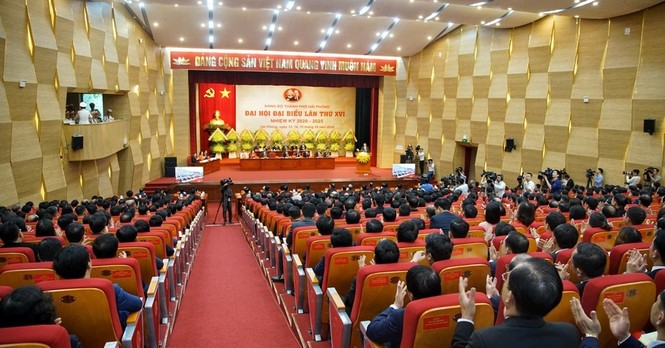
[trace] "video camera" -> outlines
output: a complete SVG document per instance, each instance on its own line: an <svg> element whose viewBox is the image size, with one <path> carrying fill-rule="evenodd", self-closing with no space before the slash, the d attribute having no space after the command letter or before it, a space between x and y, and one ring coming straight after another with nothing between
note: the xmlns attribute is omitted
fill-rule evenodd
<svg viewBox="0 0 665 348"><path fill-rule="evenodd" d="M595 171L592 169L590 168L586 170L585 175L587 178L591 178L595 176Z"/></svg>
<svg viewBox="0 0 665 348"><path fill-rule="evenodd" d="M481 177L485 178L485 179L489 185L490 184L497 180L497 173L489 171L485 171L483 170L482 174L481 172Z"/></svg>
<svg viewBox="0 0 665 348"><path fill-rule="evenodd" d="M552 181L552 175L555 170L558 172L560 178L567 174L565 168L564 168L560 170L553 169L548 167L544 170L539 172L538 176L537 176L539 180L543 181L545 177L546 177L548 181Z"/></svg>
<svg viewBox="0 0 665 348"><path fill-rule="evenodd" d="M653 167L649 167L645 169L643 173L643 177L645 181L651 181L651 177L652 175L653 177L655 168Z"/></svg>
<svg viewBox="0 0 665 348"><path fill-rule="evenodd" d="M234 184L231 178L230 177L228 178L223 179L220 181L220 185L222 186L222 188L228 187Z"/></svg>

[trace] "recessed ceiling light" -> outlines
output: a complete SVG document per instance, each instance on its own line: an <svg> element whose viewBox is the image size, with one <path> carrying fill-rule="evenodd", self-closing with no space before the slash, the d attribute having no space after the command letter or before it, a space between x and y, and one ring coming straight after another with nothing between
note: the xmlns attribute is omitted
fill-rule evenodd
<svg viewBox="0 0 665 348"><path fill-rule="evenodd" d="M580 16L579 15L575 15L575 18L580 18Z"/></svg>
<svg viewBox="0 0 665 348"><path fill-rule="evenodd" d="M478 6L477 7L478 10L482 9L482 6L480 5Z"/></svg>
<svg viewBox="0 0 665 348"><path fill-rule="evenodd" d="M499 26L500 26L500 22L498 22L494 25Z"/></svg>
<svg viewBox="0 0 665 348"><path fill-rule="evenodd" d="M437 22L440 18L439 17L435 17L435 19Z"/></svg>
<svg viewBox="0 0 665 348"><path fill-rule="evenodd" d="M182 42L186 39L184 37L180 37L179 40L181 42Z"/></svg>
<svg viewBox="0 0 665 348"><path fill-rule="evenodd" d="M377 37L381 35L381 33L380 32L376 32L376 35Z"/></svg>
<svg viewBox="0 0 665 348"><path fill-rule="evenodd" d="M223 6L223 2L219 1L221 2L218 2L219 7L220 6Z"/></svg>
<svg viewBox="0 0 665 348"><path fill-rule="evenodd" d="M268 27L264 25L263 27L262 25L262 30L266 30L267 28Z"/></svg>
<svg viewBox="0 0 665 348"><path fill-rule="evenodd" d="M423 19L423 15L419 15L418 18L419 19Z"/></svg>
<svg viewBox="0 0 665 348"><path fill-rule="evenodd" d="M370 11L369 14L370 16L374 14L373 11Z"/></svg>
<svg viewBox="0 0 665 348"><path fill-rule="evenodd" d="M221 28L222 26L221 22L220 24L219 22L217 25L217 28Z"/></svg>
<svg viewBox="0 0 665 348"><path fill-rule="evenodd" d="M321 29L321 33L325 33L325 29Z"/></svg>
<svg viewBox="0 0 665 348"><path fill-rule="evenodd" d="M397 51L401 51L401 47L397 47Z"/></svg>
<svg viewBox="0 0 665 348"><path fill-rule="evenodd" d="M158 22L154 22L153 25L154 27L158 27L159 25L159 23Z"/></svg>
<svg viewBox="0 0 665 348"><path fill-rule="evenodd" d="M592 4L593 6L597 6L599 4L597 1Z"/></svg>
<svg viewBox="0 0 665 348"><path fill-rule="evenodd" d="M296 9L297 10L301 10L301 6L297 6Z"/></svg>
<svg viewBox="0 0 665 348"><path fill-rule="evenodd" d="M512 11L514 10L510 7L509 6L508 11Z"/></svg>
<svg viewBox="0 0 665 348"><path fill-rule="evenodd" d="M412 3L416 0L410 0L410 3Z"/></svg>
<svg viewBox="0 0 665 348"><path fill-rule="evenodd" d="M197 4L200 5L202 4L202 1L197 1Z"/></svg>
<svg viewBox="0 0 665 348"><path fill-rule="evenodd" d="M239 38L238 41L238 43L243 43L243 39L241 38Z"/></svg>
<svg viewBox="0 0 665 348"><path fill-rule="evenodd" d="M341 33L340 32L340 30L338 29L334 32L337 34Z"/></svg>
<svg viewBox="0 0 665 348"><path fill-rule="evenodd" d="M247 8L246 7L242 7L242 10L245 11L246 11Z"/></svg>
<svg viewBox="0 0 665 348"><path fill-rule="evenodd" d="M353 9L351 10L350 11L351 14L355 14L357 12Z"/></svg>
<svg viewBox="0 0 665 348"><path fill-rule="evenodd" d="M179 4L175 3L177 4L174 4L175 7L179 7Z"/></svg>
<svg viewBox="0 0 665 348"><path fill-rule="evenodd" d="M280 26L277 28L279 32L280 31L282 30L282 26Z"/></svg>
<svg viewBox="0 0 665 348"><path fill-rule="evenodd" d="M430 40L432 40L432 36L428 36L427 38L428 42Z"/></svg>
<svg viewBox="0 0 665 348"><path fill-rule="evenodd" d="M484 25L486 22L485 21L481 21L481 25Z"/></svg>
<svg viewBox="0 0 665 348"><path fill-rule="evenodd" d="M389 37L392 38L395 36L392 34L390 34Z"/></svg>
<svg viewBox="0 0 665 348"><path fill-rule="evenodd" d="M346 45L347 48L351 48L352 47L352 43L351 45L350 43Z"/></svg>
<svg viewBox="0 0 665 348"><path fill-rule="evenodd" d="M308 11L307 10L307 14L310 14L312 12Z"/></svg>
<svg viewBox="0 0 665 348"><path fill-rule="evenodd" d="M297 40L292 43L297 46L298 44L299 46L299 40L298 42Z"/></svg>
<svg viewBox="0 0 665 348"><path fill-rule="evenodd" d="M580 0L576 0L574 1L576 4L580 2Z"/></svg>
<svg viewBox="0 0 665 348"><path fill-rule="evenodd" d="M541 11L539 14L539 17L543 17L544 15L543 11L542 13Z"/></svg>
<svg viewBox="0 0 665 348"><path fill-rule="evenodd" d="M201 23L200 25L203 29L205 27L205 23Z"/></svg>
<svg viewBox="0 0 665 348"><path fill-rule="evenodd" d="M277 5L277 9L281 9L283 7L281 5Z"/></svg>

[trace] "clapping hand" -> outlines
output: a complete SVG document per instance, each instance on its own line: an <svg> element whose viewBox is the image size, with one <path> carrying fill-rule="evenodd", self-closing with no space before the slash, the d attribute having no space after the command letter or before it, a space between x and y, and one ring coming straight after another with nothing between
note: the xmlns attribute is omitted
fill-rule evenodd
<svg viewBox="0 0 665 348"><path fill-rule="evenodd" d="M553 253L555 250L555 238L550 238L543 243L541 247L542 251L548 253Z"/></svg>
<svg viewBox="0 0 665 348"><path fill-rule="evenodd" d="M609 323L610 329L613 335L620 341L627 339L630 335L630 323L628 309L625 307L622 309L615 303L610 299L606 298L603 301L603 307L609 319Z"/></svg>
<svg viewBox="0 0 665 348"><path fill-rule="evenodd" d="M487 275L486 280L486 293L489 297L501 295L496 287L497 283L497 281L496 277L492 277L489 275Z"/></svg>
<svg viewBox="0 0 665 348"><path fill-rule="evenodd" d="M646 272L647 264L643 256L638 250L634 249L629 251L629 255L626 267L627 269L626 273L631 273Z"/></svg>
<svg viewBox="0 0 665 348"><path fill-rule="evenodd" d="M459 299L461 311L461 318L468 320L473 321L475 314L475 299L476 289L472 287L469 291L465 291L466 287L468 284L468 278L459 277Z"/></svg>
<svg viewBox="0 0 665 348"><path fill-rule="evenodd" d="M394 305L398 308L403 308L404 302L404 298L407 292L407 289L406 284L403 280L398 281L395 297L395 299L393 305Z"/></svg>
<svg viewBox="0 0 665 348"><path fill-rule="evenodd" d="M366 255L361 255L358 259L357 261L359 269L365 266L366 266Z"/></svg>
<svg viewBox="0 0 665 348"><path fill-rule="evenodd" d="M422 250L415 252L413 255L411 262L418 263L419 263L426 258L426 254L425 251Z"/></svg>
<svg viewBox="0 0 665 348"><path fill-rule="evenodd" d="M596 311L591 311L591 317L588 317L585 313L578 298L574 298L570 301L572 313L576 323L577 327L586 335L598 336L601 331L601 325L597 317Z"/></svg>
<svg viewBox="0 0 665 348"><path fill-rule="evenodd" d="M557 262L555 266L559 275L562 280L568 280L570 276L568 272L569 266L572 259L571 257L568 262L564 264Z"/></svg>

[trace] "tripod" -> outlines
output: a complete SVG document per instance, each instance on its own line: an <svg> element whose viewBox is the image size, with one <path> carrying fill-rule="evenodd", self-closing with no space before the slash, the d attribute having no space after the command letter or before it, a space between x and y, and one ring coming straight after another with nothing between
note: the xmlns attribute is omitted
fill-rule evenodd
<svg viewBox="0 0 665 348"><path fill-rule="evenodd" d="M221 200L215 215L215 218L213 219L213 223L217 223L217 218L219 214L220 209L222 209L222 214L224 222L222 223L225 225L227 221L227 215L228 217L228 223L231 224L232 222L232 206L231 201L233 194L232 190L226 185L221 188Z"/></svg>

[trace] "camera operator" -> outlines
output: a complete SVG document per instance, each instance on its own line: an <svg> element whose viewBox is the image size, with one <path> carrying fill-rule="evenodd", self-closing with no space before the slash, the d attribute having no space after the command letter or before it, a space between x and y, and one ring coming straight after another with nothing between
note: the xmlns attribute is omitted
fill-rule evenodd
<svg viewBox="0 0 665 348"><path fill-rule="evenodd" d="M460 184L453 188L453 192L458 191L462 195L467 195L469 190L469 187L467 183L466 182L465 178L461 178L463 179L457 179L457 182Z"/></svg>
<svg viewBox="0 0 665 348"><path fill-rule="evenodd" d="M405 152L406 158L406 163L414 163L414 153L413 148L411 144L409 144Z"/></svg>
<svg viewBox="0 0 665 348"><path fill-rule="evenodd" d="M416 148L416 153L418 157L418 161L420 172L421 175L425 173L424 171L425 169L425 153L423 148L419 145L417 145Z"/></svg>
<svg viewBox="0 0 665 348"><path fill-rule="evenodd" d="M523 192L531 193L535 193L536 186L532 179L532 173L529 172L524 175Z"/></svg>
<svg viewBox="0 0 665 348"><path fill-rule="evenodd" d="M640 182L640 173L639 169L635 169L630 172L623 172L626 176L626 181L625 179L626 184L626 188L628 188L631 186L637 186Z"/></svg>
<svg viewBox="0 0 665 348"><path fill-rule="evenodd" d="M497 174L496 179L493 184L494 187L495 197L502 199L504 194L505 194L506 185L503 181L503 175L501 174Z"/></svg>
<svg viewBox="0 0 665 348"><path fill-rule="evenodd" d="M232 204L231 204L233 196L233 191L230 189L233 184L231 178L227 178L220 181L221 189L221 203L223 211L224 226L227 222L227 214L228 216L228 223L231 224L232 222Z"/></svg>
<svg viewBox="0 0 665 348"><path fill-rule="evenodd" d="M561 180L559 178L559 171L557 170L553 170L551 176L552 174L552 179L551 183L550 180L547 175L542 175L543 180L545 184L549 189L551 194L552 193L561 193L563 189L563 185Z"/></svg>
<svg viewBox="0 0 665 348"><path fill-rule="evenodd" d="M603 187L604 179L603 172L604 172L602 168L597 168L594 178L594 187L597 188L601 188Z"/></svg>
<svg viewBox="0 0 665 348"><path fill-rule="evenodd" d="M645 181L651 185L649 186L655 187L659 187L660 185L661 176L659 174L659 168L650 167L646 169L644 173Z"/></svg>
<svg viewBox="0 0 665 348"><path fill-rule="evenodd" d="M457 181L466 183L467 179L467 178L464 173L462 167L457 167L455 170L455 174L457 177Z"/></svg>

